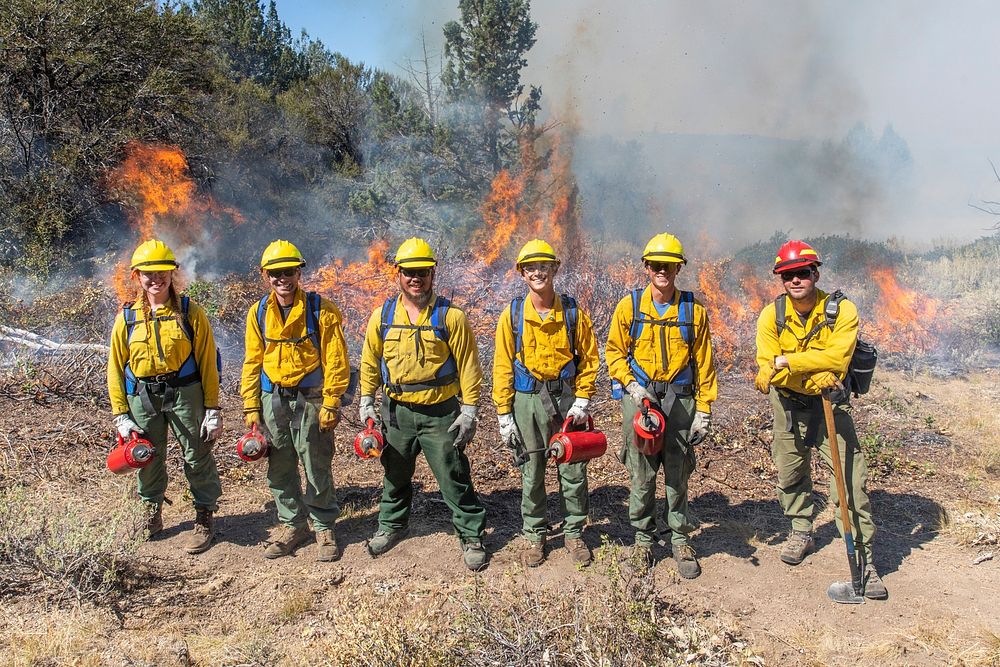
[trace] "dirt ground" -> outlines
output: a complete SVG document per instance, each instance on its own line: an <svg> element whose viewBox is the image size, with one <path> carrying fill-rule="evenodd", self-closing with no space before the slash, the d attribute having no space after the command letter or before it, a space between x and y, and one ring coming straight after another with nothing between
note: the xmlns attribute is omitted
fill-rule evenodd
<svg viewBox="0 0 1000 667"><path fill-rule="evenodd" d="M698 468L691 480L691 507L702 524L694 539L704 574L693 582L679 579L667 545L656 548L655 582L663 595L688 612L715 619L745 639L766 665L860 664L1000 664L1000 628L995 599L1000 587L1000 558L972 562L997 549L995 536L971 535L956 518L973 509L996 521L1000 507L995 460L983 460L984 434L996 433L999 391L996 371L965 379L942 380L903 372L885 372L871 395L856 401L856 420L867 441L881 446L870 453L873 478L869 485L877 525L876 562L890 592L889 600L855 606L834 604L825 596L829 583L849 578L843 541L838 538L827 499L828 475L814 464L815 492L822 510L816 522L817 551L795 568L777 559L787 528L773 493L773 470L768 455L770 419L766 402L742 378L725 378L717 407L712 441L700 447ZM378 560L368 556L364 542L375 529L381 468L377 462L356 460L349 446L358 425L354 413L338 429L334 472L343 513L336 532L344 556L332 565L314 562L315 544L309 543L290 557L269 561L262 557L265 539L275 523L274 506L264 480L264 464L239 462L231 448L240 427L231 416L217 454L224 477L216 545L200 556L186 556L180 547L193 518L176 456L171 460L171 505L164 508L165 531L139 550L155 576L124 605L122 628L98 624L94 631L108 664L143 664L127 660L129 637L159 626L170 628L161 641L176 641L180 654L205 652L206 636L229 634L235 643L242 632L276 623L302 637L324 632L323 611L352 590L367 589L386 596L404 595L417 606L476 582L489 586L515 585L556 595L593 582L596 568L578 570L561 547L555 479L548 480L552 532L547 563L534 570L520 565L520 478L503 451L486 444L497 440L494 416L486 415L470 451L477 488L489 512L486 545L492 556L488 569L475 576L464 569L456 539L450 535L450 515L425 464L419 464L410 537ZM627 516L627 476L611 452L590 464L591 522L586 538L591 545L633 543ZM27 627L44 627L45 610L25 598L3 601L6 627L17 617ZM595 422L616 449L621 438L616 402L599 405ZM298 598L307 611L288 624L289 607ZM103 464L97 440L85 447L98 466ZM43 419L43 412L25 404L33 418ZM226 664L251 664L236 656Z"/></svg>

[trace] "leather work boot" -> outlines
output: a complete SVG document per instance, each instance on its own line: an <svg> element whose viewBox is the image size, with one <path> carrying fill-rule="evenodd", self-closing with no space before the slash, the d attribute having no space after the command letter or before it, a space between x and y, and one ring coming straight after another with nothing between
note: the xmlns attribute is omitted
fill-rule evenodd
<svg viewBox="0 0 1000 667"><path fill-rule="evenodd" d="M462 543L463 559L465 566L472 571L478 571L484 569L487 564L487 554L481 541L475 540Z"/></svg>
<svg viewBox="0 0 1000 667"><path fill-rule="evenodd" d="M873 565L869 563L866 565L863 577L864 589L864 597L876 600L883 600L888 598L888 591Z"/></svg>
<svg viewBox="0 0 1000 667"><path fill-rule="evenodd" d="M205 508L196 508L196 517L192 528L184 545L185 551L189 554L198 554L207 550L211 545L214 535L214 525L213 511Z"/></svg>
<svg viewBox="0 0 1000 667"><path fill-rule="evenodd" d="M633 548L630 557L632 561L644 567L648 568L653 566L653 557L651 545L640 543L636 543Z"/></svg>
<svg viewBox="0 0 1000 667"><path fill-rule="evenodd" d="M147 509L148 513L146 524L147 540L160 533L163 529L162 510L162 504L149 504Z"/></svg>
<svg viewBox="0 0 1000 667"><path fill-rule="evenodd" d="M691 545L685 544L672 546L673 556L677 565L679 575L683 578L688 579L693 579L698 577L701 573L701 569L696 557L695 551Z"/></svg>
<svg viewBox="0 0 1000 667"><path fill-rule="evenodd" d="M523 557L525 566L533 568L543 564L545 560L545 541L544 537L540 540L527 540L527 547L524 552Z"/></svg>
<svg viewBox="0 0 1000 667"><path fill-rule="evenodd" d="M780 554L780 559L785 563L791 565L796 565L801 563L805 557L814 547L814 541L810 532L792 530L787 539Z"/></svg>
<svg viewBox="0 0 1000 667"><path fill-rule="evenodd" d="M584 567L589 566L592 562L592 554L590 549L583 539L579 538L565 538L565 547L571 556L574 563L578 564Z"/></svg>
<svg viewBox="0 0 1000 667"><path fill-rule="evenodd" d="M265 558L272 559L291 554L301 543L308 539L309 535L309 530L305 525L299 526L286 526L282 525L272 536L271 540L264 553Z"/></svg>
<svg viewBox="0 0 1000 667"><path fill-rule="evenodd" d="M388 532L379 529L368 542L367 548L371 556L376 557L387 552L408 534L408 527L395 531Z"/></svg>
<svg viewBox="0 0 1000 667"><path fill-rule="evenodd" d="M316 560L322 562L331 562L339 559L341 554L336 541L336 537L333 530L317 530L315 534L318 550Z"/></svg>

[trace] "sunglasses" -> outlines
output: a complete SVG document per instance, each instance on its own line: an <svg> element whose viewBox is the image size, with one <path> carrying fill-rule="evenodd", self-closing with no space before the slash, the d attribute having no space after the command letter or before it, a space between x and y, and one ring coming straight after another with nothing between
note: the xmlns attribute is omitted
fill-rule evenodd
<svg viewBox="0 0 1000 667"><path fill-rule="evenodd" d="M401 268L400 271L404 277L409 278L428 278L432 270L428 268L409 269Z"/></svg>
<svg viewBox="0 0 1000 667"><path fill-rule="evenodd" d="M652 272L657 273L664 271L669 272L674 263L668 262L647 262L646 265Z"/></svg>
<svg viewBox="0 0 1000 667"><path fill-rule="evenodd" d="M267 270L267 274L270 278L275 279L283 277L293 277L299 269L291 268L287 268L285 269Z"/></svg>
<svg viewBox="0 0 1000 667"><path fill-rule="evenodd" d="M521 268L524 273L536 273L547 274L551 272L552 266L548 263L534 263L532 264L524 264Z"/></svg>
<svg viewBox="0 0 1000 667"><path fill-rule="evenodd" d="M806 280L811 278L813 274L813 270L810 268L804 268L799 270L782 272L781 271L780 276L783 282L789 282L797 278L801 280Z"/></svg>

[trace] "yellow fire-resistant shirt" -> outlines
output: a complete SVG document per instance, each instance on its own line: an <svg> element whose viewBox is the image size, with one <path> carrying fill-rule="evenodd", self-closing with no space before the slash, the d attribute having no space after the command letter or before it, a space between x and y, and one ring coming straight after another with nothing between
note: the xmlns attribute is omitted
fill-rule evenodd
<svg viewBox="0 0 1000 667"><path fill-rule="evenodd" d="M859 321L856 305L847 299L840 300L839 313L832 330L826 326L821 326L811 339L803 343L806 336L818 323L825 322L824 305L828 294L817 289L817 302L806 318L802 319L795 310L789 297L785 296L785 326L779 338L775 321L776 311L774 302L765 306L758 319L756 340L758 368L784 354L790 366L786 369L780 369L771 381L772 386L808 395L817 395L822 392L809 380L812 374L822 371L834 372L843 381L857 341Z"/></svg>
<svg viewBox="0 0 1000 667"><path fill-rule="evenodd" d="M320 351L316 349L311 339L307 336L306 313L306 293L298 288L287 318L283 319L279 305L273 292L269 295L265 318L265 330L268 340L264 341L257 319L257 301L252 305L247 314L245 334L245 356L242 375L241 388L245 412L259 411L261 407L261 393L260 374L262 369L274 385L289 388L295 388L306 375L322 364L323 370L323 406L332 409L339 408L341 397L348 387L350 374L347 347L342 328L342 315L337 305L321 297L318 324Z"/></svg>
<svg viewBox="0 0 1000 667"><path fill-rule="evenodd" d="M652 381L670 382L689 365L689 354L694 356L695 366L694 396L697 411L709 413L718 393L717 377L713 359L709 326L705 307L696 299L692 307L694 339L690 348L683 338L681 327L644 324L634 347L635 360ZM620 300L613 314L605 354L610 376L626 386L635 379L628 362L629 348L632 341L630 334L633 316L632 299L630 295ZM648 285L640 297L640 311L649 318L677 321L680 290L675 290L672 302L663 317L658 314L652 302L651 289Z"/></svg>
<svg viewBox="0 0 1000 667"><path fill-rule="evenodd" d="M556 380L564 366L573 359L570 349L564 309L557 295L553 308L542 321L530 298L525 298L523 316L524 321L522 335L523 363L536 378L542 380ZM500 316L496 330L493 369L493 398L498 414L511 413L515 394L513 364L515 353L515 340L509 303ZM579 308L575 333L575 346L579 361L575 378L575 396L591 400L595 392L599 358L596 340L590 317Z"/></svg>
<svg viewBox="0 0 1000 667"><path fill-rule="evenodd" d="M392 399L424 405L433 405L460 394L462 404L475 405L479 399L482 374L474 333L463 311L451 304L445 315L445 325L449 333L447 342L439 339L432 330L412 330L388 328L384 344L380 332L382 305L375 308L369 320L362 351L360 378L362 396L373 396L382 383L381 362L384 357L388 369L391 382L395 384L419 384L433 379L438 371L450 356L454 357L459 377L457 381L445 386L404 393L383 389ZM394 310L392 324L413 325L402 302L398 302ZM421 312L415 325L429 327L436 297L432 294L429 303Z"/></svg>
<svg viewBox="0 0 1000 667"><path fill-rule="evenodd" d="M219 408L219 378L214 337L209 321L203 309L193 301L189 303L188 320L193 332L193 341L189 340L177 318L178 314L168 305L161 306L147 316L141 307L135 308L136 322L131 334L126 341L126 329L123 311L119 311L113 325L107 371L107 383L113 414L117 415L129 412L125 384L125 369L126 362L137 379L179 371L193 351L204 394L204 408Z"/></svg>

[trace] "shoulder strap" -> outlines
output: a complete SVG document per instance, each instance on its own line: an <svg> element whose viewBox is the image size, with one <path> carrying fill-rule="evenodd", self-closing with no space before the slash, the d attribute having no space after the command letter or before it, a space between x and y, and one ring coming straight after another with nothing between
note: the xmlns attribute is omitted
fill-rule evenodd
<svg viewBox="0 0 1000 667"><path fill-rule="evenodd" d="M566 323L569 346L569 350L574 359L576 356L575 339L575 335L578 317L578 306L576 301L573 297L561 293L560 298L564 313L564 318Z"/></svg>
<svg viewBox="0 0 1000 667"><path fill-rule="evenodd" d="M319 317L321 308L321 298L318 293L310 291L306 293L306 335L311 339L316 350L320 351Z"/></svg>
<svg viewBox="0 0 1000 667"><path fill-rule="evenodd" d="M442 340L447 343L451 333L448 331L446 319L447 311L451 304L449 300L442 296L438 296L435 302L434 308L431 315L431 326L433 327L435 335Z"/></svg>
<svg viewBox="0 0 1000 667"><path fill-rule="evenodd" d="M186 295L182 295L180 298L181 312L182 316L181 320L182 328L189 340L193 343L194 339L194 331L189 319L190 303L190 298Z"/></svg>
<svg viewBox="0 0 1000 667"><path fill-rule="evenodd" d="M825 324L832 329L834 326L839 313L840 302L846 298L842 291L838 288L828 295L824 307L824 315L826 320Z"/></svg>
<svg viewBox="0 0 1000 667"><path fill-rule="evenodd" d="M785 327L786 311L786 303L785 294L776 296L774 301L775 309L775 322L777 334L780 338L780 336Z"/></svg>
<svg viewBox="0 0 1000 667"><path fill-rule="evenodd" d="M640 311L642 288L638 288L631 291L632 311L632 320L630 330L630 337L632 338L633 342L641 332L643 326L639 317Z"/></svg>
<svg viewBox="0 0 1000 667"><path fill-rule="evenodd" d="M694 341L693 310L694 300L694 292L686 291L681 291L678 304L678 322L680 326L682 337L690 348Z"/></svg>
<svg viewBox="0 0 1000 667"><path fill-rule="evenodd" d="M521 296L513 299L510 305L510 315L515 347L514 351L516 355L521 353L523 346L523 330L525 297Z"/></svg>
<svg viewBox="0 0 1000 667"><path fill-rule="evenodd" d="M380 338L384 341L389 328L393 320L398 296L390 297L384 302L381 310L380 329L379 328Z"/></svg>
<svg viewBox="0 0 1000 667"><path fill-rule="evenodd" d="M262 339L266 341L266 324L265 326L266 318L266 314L269 295L265 295L258 303L256 317L258 325L258 329Z"/></svg>

